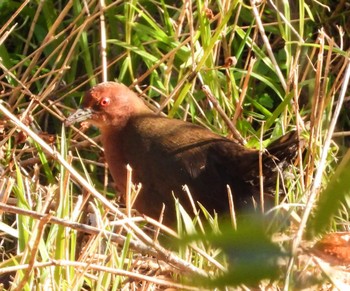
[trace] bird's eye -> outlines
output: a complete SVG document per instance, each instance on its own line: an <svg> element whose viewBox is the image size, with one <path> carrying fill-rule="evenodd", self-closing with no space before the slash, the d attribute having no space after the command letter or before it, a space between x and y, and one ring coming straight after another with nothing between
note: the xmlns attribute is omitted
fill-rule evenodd
<svg viewBox="0 0 350 291"><path fill-rule="evenodd" d="M100 105L103 107L108 106L110 103L110 98L106 97L103 97L100 102Z"/></svg>

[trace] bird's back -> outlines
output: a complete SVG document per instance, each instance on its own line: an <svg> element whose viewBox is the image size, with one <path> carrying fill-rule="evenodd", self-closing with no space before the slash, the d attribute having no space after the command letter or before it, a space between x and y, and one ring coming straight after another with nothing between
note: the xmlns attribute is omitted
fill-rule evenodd
<svg viewBox="0 0 350 291"><path fill-rule="evenodd" d="M141 194L136 201L135 208L145 214L155 218L159 215L163 202L166 206L166 217L174 217L174 199L172 193L178 198L187 211L191 211L192 208L188 197L182 186L187 185L195 202L200 202L207 210L222 213L228 211L227 185L231 188L236 209L251 208L253 204L252 197L258 198L259 155L258 151L247 149L233 141L219 136L200 126L178 120L170 119L151 114L147 114L131 118L121 134L122 154L126 162L133 166L133 182L141 182L142 186ZM264 168L271 179L271 172L276 177L274 162L270 162L271 158L266 156L264 161L269 167ZM281 151L277 146L273 154L277 154Z"/></svg>

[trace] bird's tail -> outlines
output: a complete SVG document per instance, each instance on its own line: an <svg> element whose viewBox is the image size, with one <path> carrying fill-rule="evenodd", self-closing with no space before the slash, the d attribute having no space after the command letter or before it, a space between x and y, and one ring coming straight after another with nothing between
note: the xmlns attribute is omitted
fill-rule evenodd
<svg viewBox="0 0 350 291"><path fill-rule="evenodd" d="M260 187L261 175L263 178L264 193L266 194L275 192L276 186L277 176L280 175L282 176L280 180L283 181L283 173L286 168L291 164L293 164L298 154L298 150L302 145L297 132L293 131L276 140L270 144L262 154L261 159L262 171L260 171L260 159L258 159L258 165L255 164L254 168L247 172L249 176L245 177L246 181L250 181L248 182L259 191Z"/></svg>

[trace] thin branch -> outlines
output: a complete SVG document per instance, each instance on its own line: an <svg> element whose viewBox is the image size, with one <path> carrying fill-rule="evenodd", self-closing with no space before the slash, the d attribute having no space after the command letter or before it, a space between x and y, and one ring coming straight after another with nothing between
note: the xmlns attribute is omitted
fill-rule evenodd
<svg viewBox="0 0 350 291"><path fill-rule="evenodd" d="M104 0L100 0L100 8L101 12L100 17L100 22L101 42L101 51L102 71L102 78L103 82L107 82L108 81L107 70L107 41L105 21L104 12L106 8L105 2Z"/></svg>
<svg viewBox="0 0 350 291"><path fill-rule="evenodd" d="M257 0L250 0L250 1L252 8L253 13L258 27L264 43L266 47L267 52L273 64L276 71L276 73L281 83L283 88L286 92L287 86L284 77L276 60L272 49L268 39L265 33L264 27L261 20L256 4Z"/></svg>
<svg viewBox="0 0 350 291"><path fill-rule="evenodd" d="M52 259L48 262L36 262L33 266L33 268L41 268L53 266L71 266L77 268L81 268L85 271L90 270L100 271L135 279L140 280L146 281L151 283L169 287L176 288L180 290L198 290L198 287L194 287L173 282L158 278L124 270L116 268L102 266L97 264L93 264L84 262L80 262L67 260L56 260ZM20 270L24 270L28 268L30 264L24 264L12 267L8 267L0 269L0 274L2 274Z"/></svg>
<svg viewBox="0 0 350 291"><path fill-rule="evenodd" d="M207 85L203 85L202 87L202 91L204 92L206 96L213 104L215 108L219 113L220 115L224 120L227 126L228 126L234 137L236 139L242 144L245 144L246 142L242 137L239 132L235 127L224 111L220 106L217 100L212 93L210 89Z"/></svg>

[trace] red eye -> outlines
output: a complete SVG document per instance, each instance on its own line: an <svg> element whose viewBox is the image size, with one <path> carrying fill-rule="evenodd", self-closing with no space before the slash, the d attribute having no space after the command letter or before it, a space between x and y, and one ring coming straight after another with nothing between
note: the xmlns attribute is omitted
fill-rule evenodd
<svg viewBox="0 0 350 291"><path fill-rule="evenodd" d="M108 106L110 103L110 98L106 97L103 97L100 102L100 105L103 107Z"/></svg>

